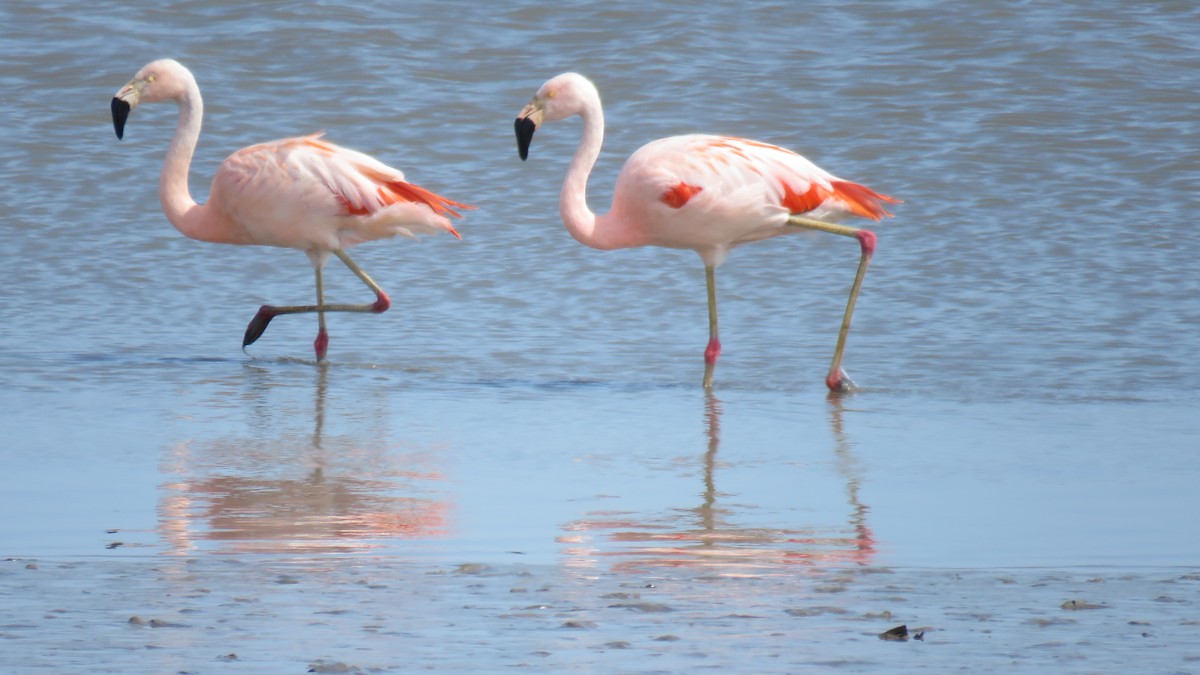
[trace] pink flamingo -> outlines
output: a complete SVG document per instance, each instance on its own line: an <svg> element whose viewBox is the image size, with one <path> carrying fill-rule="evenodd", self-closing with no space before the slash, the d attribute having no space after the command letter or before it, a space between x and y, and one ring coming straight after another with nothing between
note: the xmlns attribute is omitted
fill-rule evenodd
<svg viewBox="0 0 1200 675"><path fill-rule="evenodd" d="M324 312L385 312L390 306L390 298L344 251L353 244L396 236L447 231L461 239L446 216L460 216L453 208L471 208L404 181L404 174L367 155L329 143L316 134L254 145L236 151L222 162L214 177L207 204L195 203L188 190L188 171L201 128L203 106L198 86L191 72L175 60L165 59L146 64L113 98L111 108L116 136L121 139L128 114L141 102L177 101L180 118L159 179L159 194L164 213L175 228L191 239L216 243L274 246L304 250L315 269L317 304L296 306L261 306L244 334L243 349L261 337L272 318L281 314L316 312L320 328L314 346L318 362L324 359L329 345ZM332 252L377 296L372 304L325 304L321 270Z"/></svg>
<svg viewBox="0 0 1200 675"><path fill-rule="evenodd" d="M526 159L533 133L540 124L579 115L583 121L582 139L568 170L560 195L560 215L569 233L582 244L603 250L651 245L696 250L705 264L710 338L705 353L704 387L710 388L720 350L714 272L734 246L806 229L857 238L862 252L826 382L831 391L846 391L855 387L840 365L855 303L877 241L872 231L823 221L851 214L878 221L889 214L881 204L900 202L864 186L835 177L796 153L776 146L739 138L696 134L664 138L645 145L628 158L618 176L610 212L597 217L586 205L586 184L603 142L604 121L598 90L588 79L576 73L564 73L545 82L514 122L520 157Z"/></svg>

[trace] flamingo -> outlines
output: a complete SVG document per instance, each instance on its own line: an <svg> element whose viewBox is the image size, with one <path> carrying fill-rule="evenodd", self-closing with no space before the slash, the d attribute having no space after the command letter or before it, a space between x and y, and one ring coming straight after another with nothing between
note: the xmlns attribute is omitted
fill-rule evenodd
<svg viewBox="0 0 1200 675"><path fill-rule="evenodd" d="M348 255L345 249L358 243L401 235L431 234L446 230L461 240L447 216L460 216L455 210L472 208L405 181L403 173L367 155L323 140L321 133L253 145L238 150L223 161L214 176L207 204L197 204L189 194L188 172L201 129L203 102L193 73L175 60L163 59L147 64L116 93L110 105L116 137L122 138L127 117L138 104L174 100L179 108L179 121L165 159L159 182L159 195L166 218L185 236L201 241L227 244L272 246L304 250L315 270L316 304L297 306L262 305L245 330L243 349L258 340L274 316L317 312L319 329L314 345L318 363L326 359L328 340L325 312L385 312L390 306L389 296ZM373 304L326 304L321 273L332 252L376 295Z"/></svg>
<svg viewBox="0 0 1200 675"><path fill-rule="evenodd" d="M602 250L649 246L695 250L705 265L710 337L704 353L706 366L703 386L710 390L721 347L718 332L715 271L733 247L801 230L816 230L858 239L862 252L850 293L826 383L831 392L851 391L856 386L840 366L854 306L878 238L869 230L826 221L851 214L877 221L890 215L881 204L901 202L864 186L835 177L798 154L774 145L736 137L695 134L669 137L650 142L630 156L619 173L610 210L599 217L588 208L585 187L602 145L604 124L600 95L592 82L577 73L563 73L545 82L516 118L515 127L520 158L525 161L534 131L542 124L579 115L583 122L582 138L569 167L560 195L560 215L567 230L579 243Z"/></svg>

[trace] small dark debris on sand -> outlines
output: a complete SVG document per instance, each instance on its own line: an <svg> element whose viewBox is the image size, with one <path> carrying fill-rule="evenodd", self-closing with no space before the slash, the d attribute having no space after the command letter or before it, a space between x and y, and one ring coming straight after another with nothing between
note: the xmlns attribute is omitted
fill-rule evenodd
<svg viewBox="0 0 1200 675"><path fill-rule="evenodd" d="M153 619L147 620L135 615L129 618L127 623L131 625L144 626L148 626L154 628L167 628L182 627L186 625L159 619Z"/></svg>
<svg viewBox="0 0 1200 675"><path fill-rule="evenodd" d="M1103 609L1107 607L1107 606L1101 603L1093 603L1083 600L1076 600L1072 599L1064 602L1061 606L1062 609L1067 610L1082 610Z"/></svg>
<svg viewBox="0 0 1200 675"><path fill-rule="evenodd" d="M907 641L910 636L915 640L923 641L926 629L916 629L910 634L906 624L902 624L879 634L879 638L888 641Z"/></svg>

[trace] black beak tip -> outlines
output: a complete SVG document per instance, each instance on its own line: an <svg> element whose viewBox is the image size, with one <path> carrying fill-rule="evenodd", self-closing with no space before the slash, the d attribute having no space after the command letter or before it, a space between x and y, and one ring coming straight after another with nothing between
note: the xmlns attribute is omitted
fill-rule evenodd
<svg viewBox="0 0 1200 675"><path fill-rule="evenodd" d="M123 132L126 120L131 110L130 104L122 99L114 97L111 103L111 107L112 119L115 132L118 139L123 139Z"/></svg>
<svg viewBox="0 0 1200 675"><path fill-rule="evenodd" d="M522 118L517 118L514 125L518 144L519 157L526 161L531 140L536 129L536 124L526 116Z"/></svg>

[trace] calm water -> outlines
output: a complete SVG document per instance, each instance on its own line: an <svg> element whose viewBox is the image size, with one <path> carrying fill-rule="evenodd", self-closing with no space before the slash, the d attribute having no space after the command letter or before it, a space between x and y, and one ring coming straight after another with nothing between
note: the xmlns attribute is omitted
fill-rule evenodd
<svg viewBox="0 0 1200 675"><path fill-rule="evenodd" d="M865 613L890 585L922 587L921 571L1103 568L1137 576L1197 565L1200 273L1190 254L1200 243L1192 215L1200 209L1200 12L1194 4L993 3L986 7L936 3L544 4L524 2L395 7L393 3L124 3L114 7L45 2L0 6L2 261L0 344L0 555L89 569L83 579L135 578L134 599L170 592L168 567L193 565L196 586L274 598L280 631L311 625L270 565L327 570L331 594L365 568L419 590L421 575L470 563L556 580L566 597L584 584L700 583L705 592L674 596L679 610L699 596L772 605L773 590L738 586L746 578L789 584L846 570L900 569L908 582L865 574L853 586ZM725 350L711 397L699 387L706 327L702 268L694 253L667 250L595 251L577 245L558 222L557 192L580 133L578 120L540 130L527 163L517 158L511 120L544 79L570 69L592 76L604 99L609 130L588 191L593 209L605 211L621 161L644 142L677 132L735 133L791 147L838 174L906 200L883 225L845 359L862 392L830 400L822 383L858 250L840 238L797 236L736 250L719 274ZM193 166L192 193L202 201L219 160L243 144L316 131L403 169L411 181L477 207L459 228L465 237L368 243L354 256L394 298L383 316L332 316L329 367L311 363L312 317L283 317L244 355L240 335L259 303L309 302L312 270L299 251L207 245L182 238L160 214L155 183L177 114L166 104L138 108L118 143L107 112L110 96L146 62L167 55L191 67L205 96L206 123ZM891 626L882 617L840 636L754 629L812 647L802 659L772 659L770 644L742 650L754 670L896 667L852 643ZM456 658L505 665L539 651L497 612L506 642L485 654L457 644ZM0 576L10 607L70 606L71 583L52 583L26 595L18 575ZM934 593L934 619L914 609L892 623L935 624L964 650L959 615ZM715 652L736 643L722 616L679 614ZM125 653L124 643L110 640L32 665L53 670ZM62 637L34 621L27 630L0 628L0 637L31 655ZM341 660L371 636L357 631L295 658ZM358 281L333 264L326 279L331 300L364 301ZM1178 590L1171 631L1200 618L1196 584ZM724 663L683 649L655 653L662 671ZM915 662L901 667L1011 666L946 648L947 662ZM1163 669L1188 669L1193 654L1170 640L1154 653ZM626 668L592 650L545 667ZM1014 627L1013 641L1079 645L1080 635L1027 637ZM789 585L772 617L812 598ZM188 667L196 653L174 644L170 672ZM463 604L454 592L429 611L454 613ZM494 605L533 605L510 597L507 575ZM221 567L224 558L260 571L248 577ZM94 599L86 626L109 607ZM1051 648L1046 665L1072 658ZM361 667L403 668L383 658Z"/></svg>

